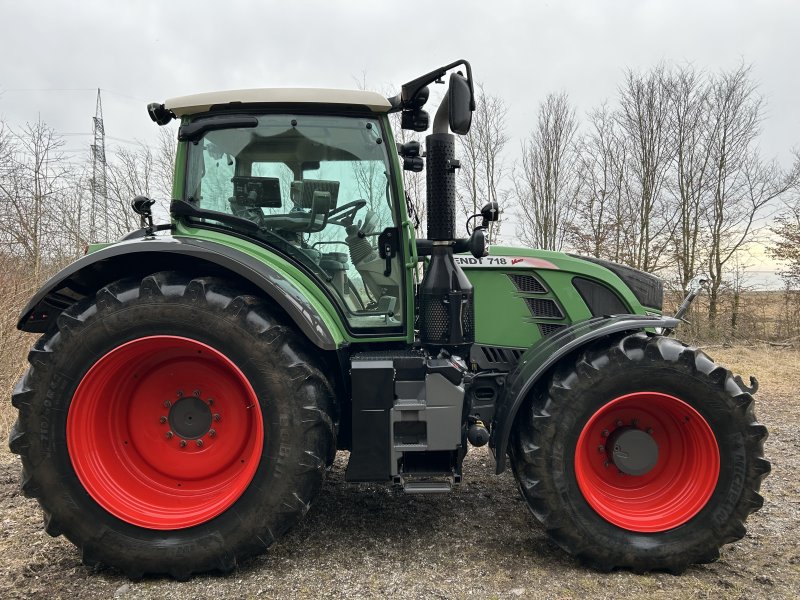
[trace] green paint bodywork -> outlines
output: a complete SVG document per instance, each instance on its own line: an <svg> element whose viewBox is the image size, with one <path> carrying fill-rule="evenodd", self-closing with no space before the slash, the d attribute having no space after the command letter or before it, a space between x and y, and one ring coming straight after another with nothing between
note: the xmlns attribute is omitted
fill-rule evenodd
<svg viewBox="0 0 800 600"><path fill-rule="evenodd" d="M473 267L461 265L475 288L476 343L486 345L519 348L528 348L543 339L537 324L546 323L564 325L592 318L590 311L572 284L572 277L579 276L602 283L614 290L632 314L644 314L650 310L643 307L624 282L614 273L599 265L558 252L501 246L491 247L490 257L520 257L540 259L558 268L498 267ZM549 298L555 300L564 314L564 319L533 319L525 303L525 298ZM533 274L547 287L547 293L520 293L510 279L509 274Z"/></svg>
<svg viewBox="0 0 800 600"><path fill-rule="evenodd" d="M225 245L254 258L268 265L274 269L294 285L319 313L335 341L338 345L347 339L343 325L335 310L318 285L291 263L263 247L247 241L241 238L223 233L202 228L189 227L177 221L173 233L174 237L189 237L193 239L205 240Z"/></svg>

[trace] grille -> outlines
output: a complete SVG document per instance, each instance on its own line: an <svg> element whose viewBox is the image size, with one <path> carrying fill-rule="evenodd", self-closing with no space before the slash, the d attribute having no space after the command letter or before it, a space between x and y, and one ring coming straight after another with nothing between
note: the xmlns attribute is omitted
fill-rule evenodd
<svg viewBox="0 0 800 600"><path fill-rule="evenodd" d="M514 362L518 361L522 354L522 350L487 346L481 346L481 350L488 361L496 363L510 362Z"/></svg>
<svg viewBox="0 0 800 600"><path fill-rule="evenodd" d="M473 299L469 297L463 306L461 327L463 335L463 339L450 340L450 303L445 303L441 297L428 298L424 297L421 300L420 333L424 343L456 344L454 345L469 344L474 341L475 321Z"/></svg>
<svg viewBox="0 0 800 600"><path fill-rule="evenodd" d="M475 322L475 313L473 305L473 300L471 297L464 307L464 313L462 319L462 326L465 340L472 342L474 340Z"/></svg>
<svg viewBox="0 0 800 600"><path fill-rule="evenodd" d="M532 315L537 318L559 319L563 319L563 314L554 300L543 298L525 298L525 301Z"/></svg>
<svg viewBox="0 0 800 600"><path fill-rule="evenodd" d="M449 317L447 307L442 302L434 301L429 301L424 303L423 316L422 324L425 329L425 337L432 342L442 341L446 336L448 331Z"/></svg>
<svg viewBox="0 0 800 600"><path fill-rule="evenodd" d="M544 285L535 277L531 275L527 275L509 274L509 276L518 291L526 293L546 293L547 291Z"/></svg>
<svg viewBox="0 0 800 600"><path fill-rule="evenodd" d="M548 323L543 323L538 325L542 336L545 337L549 336L557 332L565 327L565 325Z"/></svg>

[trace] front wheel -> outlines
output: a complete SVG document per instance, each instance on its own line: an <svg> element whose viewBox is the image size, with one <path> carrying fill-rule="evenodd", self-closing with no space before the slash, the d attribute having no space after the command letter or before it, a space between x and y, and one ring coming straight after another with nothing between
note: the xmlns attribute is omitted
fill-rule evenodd
<svg viewBox="0 0 800 600"><path fill-rule="evenodd" d="M240 560L265 550L306 512L320 485L334 451L333 394L317 362L296 330L277 319L274 307L217 279L189 277L164 271L138 281L123 280L101 289L95 296L69 308L58 318L58 327L38 340L30 355L31 366L12 396L20 414L11 437L12 450L23 456L23 492L38 499L44 511L46 531L54 535L62 533L81 549L84 563L116 566L132 577L164 573L183 580L196 572L232 569Z"/></svg>
<svg viewBox="0 0 800 600"><path fill-rule="evenodd" d="M727 369L715 364L704 353L668 338L640 333L619 339L613 344L588 350L573 363L557 367L547 388L534 393L517 419L510 448L513 470L528 505L556 543L571 554L602 570L625 567L640 571L659 569L680 572L690 563L715 561L723 544L742 538L745 518L764 503L757 489L771 466L762 456L766 429L755 420L752 396L740 387Z"/></svg>

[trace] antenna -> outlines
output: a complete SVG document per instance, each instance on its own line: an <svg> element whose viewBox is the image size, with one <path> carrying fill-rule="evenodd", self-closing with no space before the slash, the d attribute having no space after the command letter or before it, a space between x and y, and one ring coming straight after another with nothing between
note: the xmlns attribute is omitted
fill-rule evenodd
<svg viewBox="0 0 800 600"><path fill-rule="evenodd" d="M106 167L107 167L105 149L105 136L100 88L97 89L96 110L93 119L93 142L91 146L92 164L91 197L90 224L90 242L108 241L109 231L109 224ZM102 232L98 232L98 215L102 215Z"/></svg>

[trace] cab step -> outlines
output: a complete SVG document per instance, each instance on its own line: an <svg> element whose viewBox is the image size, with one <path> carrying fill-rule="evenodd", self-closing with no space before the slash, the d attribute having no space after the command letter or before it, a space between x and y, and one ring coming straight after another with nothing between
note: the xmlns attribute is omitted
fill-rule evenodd
<svg viewBox="0 0 800 600"><path fill-rule="evenodd" d="M404 492L414 494L448 493L452 491L453 484L448 480L442 481L405 481L402 485Z"/></svg>

